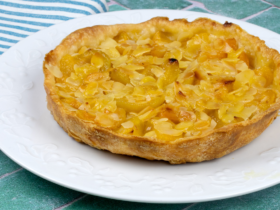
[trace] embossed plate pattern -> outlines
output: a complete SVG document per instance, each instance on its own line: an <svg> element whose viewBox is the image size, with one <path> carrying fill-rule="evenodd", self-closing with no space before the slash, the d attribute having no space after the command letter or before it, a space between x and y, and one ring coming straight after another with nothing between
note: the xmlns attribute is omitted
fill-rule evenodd
<svg viewBox="0 0 280 210"><path fill-rule="evenodd" d="M66 35L79 28L99 24L138 23L156 16L167 16L171 19L180 18L187 18L191 21L199 17L208 17L222 23L228 21L239 24L242 28L266 41L267 45L280 50L280 35L263 28L244 22L229 18L209 14L183 11L161 10L133 10L95 15L69 21L49 28L32 35L14 46L0 57L0 131L1 135L0 144L2 151L19 164L36 174L46 179L63 186L90 194L130 201L164 203L182 203L214 200L236 196L256 191L276 184L280 182L280 147L279 134L280 120L278 119L259 137L249 145L220 159L196 164L172 165L158 161L149 161L138 158L115 155L108 152L97 150L76 142L67 135L57 124L46 107L45 93L43 87L42 62L45 54L55 47Z"/></svg>

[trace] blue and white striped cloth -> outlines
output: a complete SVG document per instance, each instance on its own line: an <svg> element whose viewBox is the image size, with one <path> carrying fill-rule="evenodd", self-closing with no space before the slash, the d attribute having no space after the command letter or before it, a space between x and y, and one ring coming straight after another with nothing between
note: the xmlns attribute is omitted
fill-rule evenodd
<svg viewBox="0 0 280 210"><path fill-rule="evenodd" d="M0 0L0 55L10 48L11 46L30 35L42 29L61 22L75 18L84 16L109 11L105 0Z"/></svg>

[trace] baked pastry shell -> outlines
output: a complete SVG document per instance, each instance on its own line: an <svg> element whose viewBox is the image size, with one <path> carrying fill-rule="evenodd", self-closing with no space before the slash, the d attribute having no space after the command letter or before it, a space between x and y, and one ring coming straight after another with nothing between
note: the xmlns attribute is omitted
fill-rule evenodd
<svg viewBox="0 0 280 210"><path fill-rule="evenodd" d="M95 26L77 30L68 36L53 50L46 55L43 67L45 78L44 85L47 96L47 105L54 118L65 131L78 142L82 142L98 149L107 150L113 153L140 157L152 160L161 160L168 161L172 164L179 164L189 162L199 162L219 158L236 150L246 145L261 134L273 121L277 117L280 106L280 101L278 97L275 103L269 109L254 116L252 119L233 124L227 125L199 136L181 138L173 141L165 141L151 137L144 137L120 134L99 126L93 122L87 122L77 117L75 112L70 111L63 106L59 98L55 84L55 77L46 66L50 67L59 66L60 59L66 54L70 54L74 53L83 46L88 46L95 49L103 39L107 37L113 37L121 31L130 30L140 30L145 27L164 28L167 30L177 30L181 28L191 28L194 34L202 30L206 30L210 33L217 33L222 32L226 34L235 34L237 41L243 42L248 42L247 46L255 52L260 54L265 57L270 58L274 66L274 86L279 85L280 79L280 56L277 51L269 48L257 37L250 35L235 24L229 23L222 24L205 18L201 18L191 22L184 19L169 21L168 18L159 17L140 24L124 24L108 26Z"/></svg>

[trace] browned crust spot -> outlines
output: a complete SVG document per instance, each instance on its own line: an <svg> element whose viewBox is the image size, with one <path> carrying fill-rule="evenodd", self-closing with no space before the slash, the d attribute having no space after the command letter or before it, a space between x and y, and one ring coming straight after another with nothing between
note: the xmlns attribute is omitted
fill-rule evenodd
<svg viewBox="0 0 280 210"><path fill-rule="evenodd" d="M170 64L177 63L178 63L178 60L174 58L170 58L169 61Z"/></svg>
<svg viewBox="0 0 280 210"><path fill-rule="evenodd" d="M222 25L225 27L231 27L233 24L234 23L228 22L227 21Z"/></svg>
<svg viewBox="0 0 280 210"><path fill-rule="evenodd" d="M225 81L224 84L229 84L234 82L236 80L233 80L229 81Z"/></svg>

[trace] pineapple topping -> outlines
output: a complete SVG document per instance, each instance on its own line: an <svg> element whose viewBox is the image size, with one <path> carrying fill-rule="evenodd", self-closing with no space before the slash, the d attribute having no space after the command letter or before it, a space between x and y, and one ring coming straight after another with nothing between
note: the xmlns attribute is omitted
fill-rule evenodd
<svg viewBox="0 0 280 210"><path fill-rule="evenodd" d="M57 92L64 107L75 114L84 121L91 122L121 134L154 137L166 141L171 141L179 138L202 135L215 129L231 124L251 119L257 114L267 109L274 104L279 93L273 88L273 70L267 67L255 68L250 62L248 52L238 44L236 39L207 33L199 33L190 38L185 38L184 32L173 34L158 30L154 32L144 28L142 32L120 32L117 36L103 40L96 49L92 49L84 46L74 54L67 54L62 57L59 68L53 69L56 80Z"/></svg>

